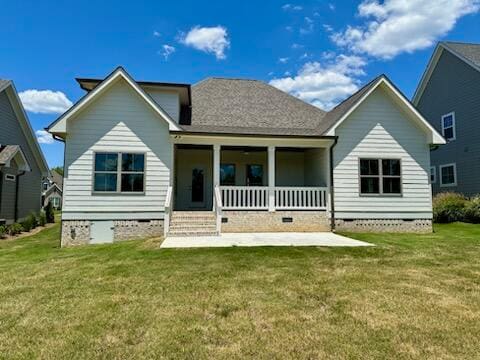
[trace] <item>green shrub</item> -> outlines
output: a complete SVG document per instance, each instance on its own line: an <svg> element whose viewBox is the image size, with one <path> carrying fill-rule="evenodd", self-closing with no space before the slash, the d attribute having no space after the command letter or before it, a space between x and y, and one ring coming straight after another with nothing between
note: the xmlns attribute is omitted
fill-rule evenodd
<svg viewBox="0 0 480 360"><path fill-rule="evenodd" d="M43 210L42 209L39 213L37 221L39 226L45 226L47 222L46 215L45 211Z"/></svg>
<svg viewBox="0 0 480 360"><path fill-rule="evenodd" d="M49 202L45 208L44 208L46 216L47 223L53 223L55 222L54 215L54 210L52 204Z"/></svg>
<svg viewBox="0 0 480 360"><path fill-rule="evenodd" d="M7 232L10 236L14 236L21 233L24 230L22 225L18 223L12 223L14 224L10 224L7 228Z"/></svg>
<svg viewBox="0 0 480 360"><path fill-rule="evenodd" d="M472 223L480 223L480 195L477 195L477 196L470 199L466 205L465 210L465 220Z"/></svg>
<svg viewBox="0 0 480 360"><path fill-rule="evenodd" d="M433 200L433 214L434 222L441 223L448 223L458 221L465 221L465 209L467 205L468 201L463 195L451 192L441 193L436 195Z"/></svg>
<svg viewBox="0 0 480 360"><path fill-rule="evenodd" d="M7 232L7 227L4 225L0 225L0 239L5 237L5 236Z"/></svg>
<svg viewBox="0 0 480 360"><path fill-rule="evenodd" d="M38 225L37 217L36 217L35 213L31 212L27 217L21 224L24 230L25 231L29 231L36 228Z"/></svg>

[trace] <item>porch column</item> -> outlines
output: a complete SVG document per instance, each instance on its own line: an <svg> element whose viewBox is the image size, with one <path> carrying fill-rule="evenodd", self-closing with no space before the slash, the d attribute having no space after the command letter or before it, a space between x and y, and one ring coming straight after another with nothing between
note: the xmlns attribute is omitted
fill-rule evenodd
<svg viewBox="0 0 480 360"><path fill-rule="evenodd" d="M276 211L275 210L275 146L269 146L268 149L268 181L269 207L268 207L270 212Z"/></svg>
<svg viewBox="0 0 480 360"><path fill-rule="evenodd" d="M213 146L213 181L214 189L216 188L215 187L220 185L220 152L221 146L217 144Z"/></svg>

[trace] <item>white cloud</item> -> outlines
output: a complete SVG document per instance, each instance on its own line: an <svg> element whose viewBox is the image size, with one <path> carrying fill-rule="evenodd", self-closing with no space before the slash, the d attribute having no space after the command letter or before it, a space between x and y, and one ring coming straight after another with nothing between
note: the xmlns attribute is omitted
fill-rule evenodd
<svg viewBox="0 0 480 360"><path fill-rule="evenodd" d="M427 48L433 44L441 37L448 33L455 25L460 17L479 11L480 5L480 0L386 0L382 2L375 0L364 0L358 7L358 16L365 20L361 26L348 26L346 30L338 33L332 34L331 38L337 45L346 47L356 53L365 53L375 57L387 59L392 58L403 52L411 53L416 50Z"/></svg>
<svg viewBox="0 0 480 360"><path fill-rule="evenodd" d="M289 59L288 57L282 57L278 59L279 62L283 64L287 63Z"/></svg>
<svg viewBox="0 0 480 360"><path fill-rule="evenodd" d="M296 76L290 76L281 78L271 79L270 84L301 99L325 110L329 110L342 100L359 89L359 81L355 78L364 74L365 60L358 56L339 55L333 61L322 64L318 62L308 62L302 67Z"/></svg>
<svg viewBox="0 0 480 360"><path fill-rule="evenodd" d="M19 96L25 109L28 111L35 113L41 113L45 114L52 113L63 113L74 104L67 98L65 94L59 91L43 90L30 89L19 93Z"/></svg>
<svg viewBox="0 0 480 360"><path fill-rule="evenodd" d="M292 49L300 49L304 47L305 46L297 43L293 43L291 46Z"/></svg>
<svg viewBox="0 0 480 360"><path fill-rule="evenodd" d="M40 144L50 144L54 143L54 140L51 134L44 130L38 130L34 133L36 133L37 139Z"/></svg>
<svg viewBox="0 0 480 360"><path fill-rule="evenodd" d="M161 35L158 31L154 31L153 34L154 37L160 37Z"/></svg>
<svg viewBox="0 0 480 360"><path fill-rule="evenodd" d="M304 8L302 6L290 4L288 3L284 5L283 4L282 9L286 11L290 10L295 11L300 11Z"/></svg>
<svg viewBox="0 0 480 360"><path fill-rule="evenodd" d="M164 44L161 51L159 51L159 54L163 56L166 59L164 60L168 60L169 56L175 52L176 51L175 47L172 46L167 44Z"/></svg>
<svg viewBox="0 0 480 360"><path fill-rule="evenodd" d="M333 3L329 3L328 6L331 11L335 11L336 8L334 4Z"/></svg>
<svg viewBox="0 0 480 360"><path fill-rule="evenodd" d="M186 35L181 38L181 42L186 45L205 52L214 54L217 59L226 59L225 51L230 45L230 41L228 38L227 30L224 26L208 27L202 27L196 26L189 31Z"/></svg>
<svg viewBox="0 0 480 360"><path fill-rule="evenodd" d="M311 18L307 17L304 18L305 24L305 26L299 29L301 35L302 34L304 35L312 33L314 30L314 26L315 28L314 22Z"/></svg>

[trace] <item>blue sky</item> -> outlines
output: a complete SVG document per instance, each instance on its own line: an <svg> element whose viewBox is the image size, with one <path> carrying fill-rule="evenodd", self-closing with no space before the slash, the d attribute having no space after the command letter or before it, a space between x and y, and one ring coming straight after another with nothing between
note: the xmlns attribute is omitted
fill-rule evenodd
<svg viewBox="0 0 480 360"><path fill-rule="evenodd" d="M380 73L386 73L408 97L412 95L434 47L436 41L444 39L480 43L480 1L473 0L296 1L146 1L18 1L2 2L0 42L0 78L13 79L24 103L34 130L43 129L83 93L74 77L103 77L120 64L137 80L194 83L208 76L252 78L263 80L320 107L329 108L356 90L359 86ZM50 165L63 165L63 145L43 138L42 148Z"/></svg>

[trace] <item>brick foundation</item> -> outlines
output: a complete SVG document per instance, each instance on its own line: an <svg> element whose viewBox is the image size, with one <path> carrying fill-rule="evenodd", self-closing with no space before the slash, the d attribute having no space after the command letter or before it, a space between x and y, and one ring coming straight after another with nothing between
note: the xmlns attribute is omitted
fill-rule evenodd
<svg viewBox="0 0 480 360"><path fill-rule="evenodd" d="M164 224L163 220L152 220L148 221L130 220L114 220L114 242L129 240L149 238L150 237L163 236L164 228ZM90 220L62 220L61 245L62 247L88 244L90 241Z"/></svg>
<svg viewBox="0 0 480 360"><path fill-rule="evenodd" d="M62 221L61 242L62 247L68 246L81 245L88 244L90 240L90 222L87 220L70 220L66 221Z"/></svg>
<svg viewBox="0 0 480 360"><path fill-rule="evenodd" d="M228 222L222 222L221 231L224 232L307 232L330 231L330 224L325 212L317 211L278 211L274 212L262 211L223 211L223 218L227 218ZM284 222L282 218L291 218L291 222Z"/></svg>
<svg viewBox="0 0 480 360"><path fill-rule="evenodd" d="M146 222L135 220L118 220L114 222L114 241L122 241L127 240L142 239L150 237L154 237L163 236L164 232L164 224L163 220L153 220Z"/></svg>
<svg viewBox="0 0 480 360"><path fill-rule="evenodd" d="M416 219L412 220L392 219L358 219L350 221L342 219L335 219L335 231L360 232L380 232L403 233L431 233L433 230L431 219Z"/></svg>

